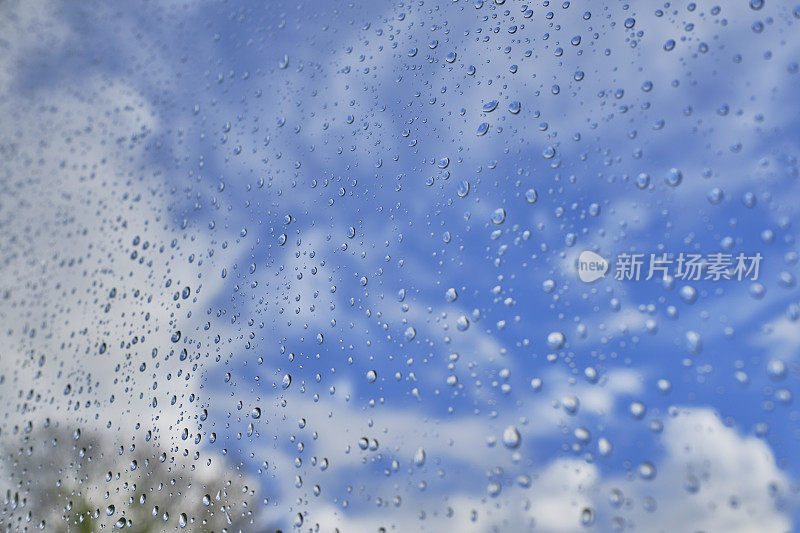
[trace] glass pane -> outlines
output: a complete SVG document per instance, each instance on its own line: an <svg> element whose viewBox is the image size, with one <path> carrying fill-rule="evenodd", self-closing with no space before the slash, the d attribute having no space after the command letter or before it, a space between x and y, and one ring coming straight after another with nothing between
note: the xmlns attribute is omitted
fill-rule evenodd
<svg viewBox="0 0 800 533"><path fill-rule="evenodd" d="M800 6L775 0L648 3L508 0L115 2L0 2L0 281L0 523L5 531L358 531L790 531L799 529L800 414L793 400L800 376L800 292L798 286Z"/></svg>

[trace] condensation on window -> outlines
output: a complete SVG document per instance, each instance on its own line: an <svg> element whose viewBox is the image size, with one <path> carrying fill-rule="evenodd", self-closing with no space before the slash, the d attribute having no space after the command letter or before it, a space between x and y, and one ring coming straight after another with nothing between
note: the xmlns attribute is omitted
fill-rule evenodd
<svg viewBox="0 0 800 533"><path fill-rule="evenodd" d="M40 2L0 1L0 403L0 525L3 531L99 532L111 530L229 532L315 531L790 531L800 529L800 413L792 398L800 389L800 291L797 286L800 215L800 4L776 0L645 2L536 0L290 1Z"/></svg>

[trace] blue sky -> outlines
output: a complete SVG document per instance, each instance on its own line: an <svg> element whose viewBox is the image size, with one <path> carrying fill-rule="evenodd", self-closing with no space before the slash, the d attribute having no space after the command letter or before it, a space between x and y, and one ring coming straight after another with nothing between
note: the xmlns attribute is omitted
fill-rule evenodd
<svg viewBox="0 0 800 533"><path fill-rule="evenodd" d="M64 425L99 424L124 441L140 442L147 428L158 433L154 446L209 458L248 478L260 524L349 530L519 530L568 531L622 527L639 530L796 530L798 462L797 357L800 341L798 277L798 11L787 3L666 3L427 1L409 3L175 2L107 7L60 3L10 6L2 69L3 146L7 147L2 180L13 193L0 207L5 225L3 283L23 302L55 283L5 334L21 362L29 351L61 349L53 375L9 378L3 395L13 399L29 379L43 380ZM574 261L586 249L612 259L621 253L761 253L759 281L579 281ZM89 413L73 409L61 392L69 375L98 381ZM26 327L44 321L45 339L25 338ZM104 363L89 358L103 341L112 349ZM17 411L8 426L44 416ZM563 346L547 345L553 332L564 335ZM667 183L673 168L683 176L677 187ZM3 304L6 321L20 305ZM59 300L45 315L34 308ZM180 438L184 428L200 442Z"/></svg>

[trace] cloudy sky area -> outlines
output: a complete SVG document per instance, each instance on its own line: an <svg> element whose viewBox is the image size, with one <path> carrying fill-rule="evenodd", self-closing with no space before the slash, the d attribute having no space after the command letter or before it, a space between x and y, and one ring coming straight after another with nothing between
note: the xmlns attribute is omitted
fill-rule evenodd
<svg viewBox="0 0 800 533"><path fill-rule="evenodd" d="M800 527L800 414L797 410L800 294L797 288L800 10L785 2L630 4L619 2L424 1L416 2L137 2L120 5L8 1L0 4L0 312L3 345L0 396L7 406L0 425L3 525L36 527L40 521L19 499L45 502L51 479L19 467L26 448L50 444L39 432L53 426L99 436L114 476L83 479L87 497L109 528L128 516L136 527L172 528L207 529L223 513L245 531L291 530L394 531L791 531ZM758 281L614 280L614 257L629 253L762 254ZM143 515L124 502L152 489L161 454L174 480L170 517ZM585 249L612 260L612 273L590 285L579 281L574 262ZM46 465L75 478L72 442L55 445ZM45 528L58 528L67 500L53 502ZM220 483L235 488L207 505L194 500L218 492ZM106 491L120 500L107 517ZM129 467L144 452L147 465Z"/></svg>

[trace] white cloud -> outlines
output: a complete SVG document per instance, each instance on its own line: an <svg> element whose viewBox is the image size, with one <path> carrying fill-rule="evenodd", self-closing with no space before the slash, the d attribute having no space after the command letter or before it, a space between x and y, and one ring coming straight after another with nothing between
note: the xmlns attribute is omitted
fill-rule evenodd
<svg viewBox="0 0 800 533"><path fill-rule="evenodd" d="M663 433L660 437L662 456L652 458L658 473L653 480L604 477L599 466L576 459L555 459L537 470L529 488L507 485L495 499L482 492L453 491L446 497L425 498L425 493L415 492L404 496L400 506L386 505L374 511L368 509L336 508L326 505L313 508L307 518L310 523L319 523L322 532L338 527L343 531L372 529L380 526L401 531L412 530L438 531L449 530L485 531L526 529L535 524L535 531L564 532L581 530L581 522L591 515L597 530L610 530L614 521L625 524L637 531L726 531L746 533L758 531L790 531L791 523L785 509L776 507L777 499L786 499L789 481L787 476L777 468L772 450L762 440L739 434L735 429L726 427L712 411L702 408L682 411L678 415L665 421ZM609 498L613 491L619 491L621 508L612 507ZM698 487L695 493L686 487Z"/></svg>

